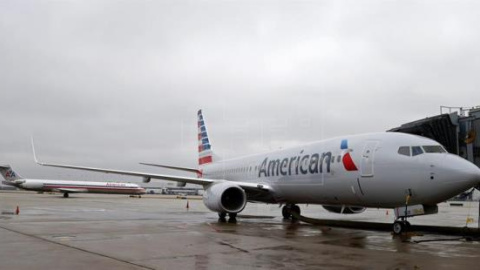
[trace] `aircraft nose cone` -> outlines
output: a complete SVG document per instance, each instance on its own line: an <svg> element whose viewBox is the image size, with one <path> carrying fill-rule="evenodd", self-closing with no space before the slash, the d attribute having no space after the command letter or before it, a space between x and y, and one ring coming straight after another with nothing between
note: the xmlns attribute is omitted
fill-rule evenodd
<svg viewBox="0 0 480 270"><path fill-rule="evenodd" d="M466 189L480 185L480 168L474 164L456 155L449 155L437 160L435 164L435 168L439 168L436 171L437 175L442 179L442 183L459 189Z"/></svg>
<svg viewBox="0 0 480 270"><path fill-rule="evenodd" d="M459 180L468 182L472 184L472 186L476 186L480 185L480 168L478 167L474 164L468 161L462 159L456 164L456 169L459 175Z"/></svg>
<svg viewBox="0 0 480 270"><path fill-rule="evenodd" d="M476 166L469 172L470 177L468 178L471 178L472 182L476 183L480 188L480 168Z"/></svg>

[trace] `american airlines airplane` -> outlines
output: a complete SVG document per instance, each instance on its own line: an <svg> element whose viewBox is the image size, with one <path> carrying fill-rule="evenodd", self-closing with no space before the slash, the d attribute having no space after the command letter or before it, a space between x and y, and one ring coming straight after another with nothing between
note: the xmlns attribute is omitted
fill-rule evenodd
<svg viewBox="0 0 480 270"><path fill-rule="evenodd" d="M157 179L202 185L204 189L203 202L208 209L218 213L223 221L228 213L230 220L235 220L237 214L243 210L247 202L257 202L283 205L282 214L285 219L293 218L301 213L298 204L319 204L329 211L341 214L354 214L363 212L368 207L394 209L397 218L393 225L393 233L398 234L404 232L410 225L406 217L438 213L437 204L450 198L463 191L480 185L480 168L456 155L450 154L437 141L414 135L388 132L339 137L267 153L226 160L221 159L213 153L201 109L198 113L198 138L199 168L188 168L151 164L145 164L197 173L197 177L180 176L57 164L49 164L36 161L39 165L143 177L144 182Z"/></svg>
<svg viewBox="0 0 480 270"><path fill-rule="evenodd" d="M59 192L63 193L63 197L68 198L70 193L94 193L117 194L140 195L145 194L145 189L136 184L116 182L101 182L79 181L57 180L24 179L18 174L8 165L0 166L0 172L6 181L1 182L6 185L14 186L21 189L43 192Z"/></svg>

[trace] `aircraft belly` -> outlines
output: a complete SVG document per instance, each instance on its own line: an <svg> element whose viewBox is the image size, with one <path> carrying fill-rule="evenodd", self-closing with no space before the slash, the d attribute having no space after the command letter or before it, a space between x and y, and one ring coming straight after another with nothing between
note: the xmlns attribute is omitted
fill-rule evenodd
<svg viewBox="0 0 480 270"><path fill-rule="evenodd" d="M358 175L352 175L348 178L325 179L324 181L302 179L298 181L279 181L275 186L275 192L279 202L305 203L318 204L337 204L354 205L370 207L396 207L404 204L409 188L418 198L423 192L421 179L415 177L415 173L410 174L406 173L401 174L390 171L383 173L378 170L376 175L372 177L362 177Z"/></svg>
<svg viewBox="0 0 480 270"><path fill-rule="evenodd" d="M275 191L278 195L280 201L298 203L325 204L349 204L356 205L360 202L357 196L352 192L349 181L334 179L321 182L316 181L317 183L309 181L291 181L291 183L278 183L275 187Z"/></svg>

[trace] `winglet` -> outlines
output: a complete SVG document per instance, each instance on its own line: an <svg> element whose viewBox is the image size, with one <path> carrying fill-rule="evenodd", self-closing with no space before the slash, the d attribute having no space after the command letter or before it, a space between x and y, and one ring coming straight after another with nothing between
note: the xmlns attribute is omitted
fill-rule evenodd
<svg viewBox="0 0 480 270"><path fill-rule="evenodd" d="M33 154L33 156L35 163L40 164L38 165L43 165L43 163L39 162L36 156L36 153L34 143L34 139L32 135L31 140L31 142Z"/></svg>

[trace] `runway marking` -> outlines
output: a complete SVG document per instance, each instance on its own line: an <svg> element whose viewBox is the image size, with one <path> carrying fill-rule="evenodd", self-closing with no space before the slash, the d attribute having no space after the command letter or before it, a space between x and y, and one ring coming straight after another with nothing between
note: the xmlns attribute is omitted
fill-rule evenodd
<svg viewBox="0 0 480 270"><path fill-rule="evenodd" d="M54 239L64 241L68 241L76 238L76 236L68 235L55 235L51 237Z"/></svg>
<svg viewBox="0 0 480 270"><path fill-rule="evenodd" d="M0 225L0 228L15 233L29 237L39 240L45 241L49 243L58 245L64 247L73 249L84 252L90 254L99 256L110 259L116 261L124 263L144 269L155 270L155 268L153 268L139 264L120 259L107 255L95 252L90 251L82 248L72 246L62 243L51 240L44 238L31 234L26 233L19 231Z"/></svg>

